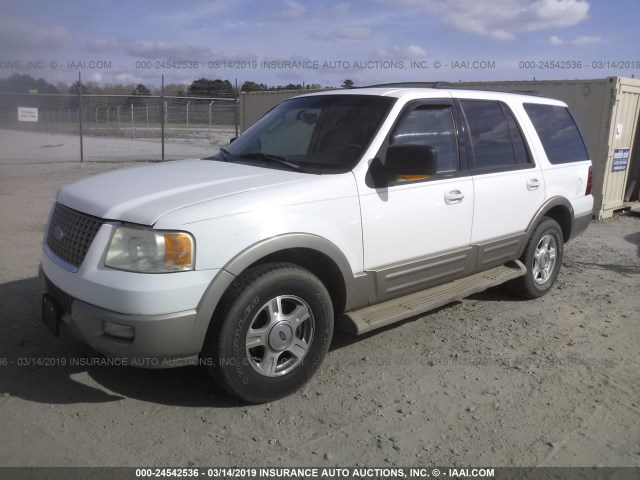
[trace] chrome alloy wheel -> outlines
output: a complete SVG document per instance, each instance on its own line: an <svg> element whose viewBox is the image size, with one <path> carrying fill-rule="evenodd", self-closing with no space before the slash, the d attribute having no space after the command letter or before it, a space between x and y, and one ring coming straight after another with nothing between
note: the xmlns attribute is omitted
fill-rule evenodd
<svg viewBox="0 0 640 480"><path fill-rule="evenodd" d="M266 302L250 322L245 341L246 353L249 363L254 370L263 376L274 377L285 375L300 365L307 354L313 340L314 332L314 320L309 305L299 297L293 296L279 296Z"/></svg>
<svg viewBox="0 0 640 480"><path fill-rule="evenodd" d="M556 262L557 252L557 244L555 239L552 235L548 234L542 237L538 243L534 255L534 259L532 271L533 278L536 283L541 285L547 282L553 273Z"/></svg>

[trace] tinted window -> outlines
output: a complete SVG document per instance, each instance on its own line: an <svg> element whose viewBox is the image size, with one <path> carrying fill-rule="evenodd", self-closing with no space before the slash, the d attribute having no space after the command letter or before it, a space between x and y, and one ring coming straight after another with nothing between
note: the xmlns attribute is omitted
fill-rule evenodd
<svg viewBox="0 0 640 480"><path fill-rule="evenodd" d="M512 113L506 105L501 104L502 110L507 122L513 145L516 162L518 164L525 164L531 162L530 157L523 137L519 127Z"/></svg>
<svg viewBox="0 0 640 480"><path fill-rule="evenodd" d="M352 169L361 157L386 117L395 99L387 97L342 94L344 95L320 95L299 97L285 101L269 112L235 141L226 147L226 152L211 158L218 160L244 162L272 168L282 168L281 163L269 161L269 156L309 171L323 173L344 172Z"/></svg>
<svg viewBox="0 0 640 480"><path fill-rule="evenodd" d="M396 127L391 137L391 144L395 145L404 144L415 144L434 147L437 152L437 173L450 172L458 170L458 158L457 145L452 114L450 107L419 106L404 117Z"/></svg>
<svg viewBox="0 0 640 480"><path fill-rule="evenodd" d="M469 126L476 168L480 168L511 165L516 164L516 157L508 125L499 102L463 100L461 104Z"/></svg>
<svg viewBox="0 0 640 480"><path fill-rule="evenodd" d="M588 160L589 156L580 133L571 115L566 107L537 104L524 104L525 109L531 120L539 136L549 161L553 164L557 164Z"/></svg>

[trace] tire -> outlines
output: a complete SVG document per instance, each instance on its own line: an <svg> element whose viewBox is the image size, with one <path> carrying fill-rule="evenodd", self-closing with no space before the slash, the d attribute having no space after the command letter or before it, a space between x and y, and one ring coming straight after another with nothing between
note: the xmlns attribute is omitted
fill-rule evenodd
<svg viewBox="0 0 640 480"><path fill-rule="evenodd" d="M322 362L330 346L334 323L332 302L326 288L318 278L308 271L293 264L273 263L255 267L242 275L232 284L221 305L220 314L212 319L206 338L203 353L209 371L219 384L234 396L251 403L265 403L288 395L299 389L311 378Z"/></svg>
<svg viewBox="0 0 640 480"><path fill-rule="evenodd" d="M562 262L564 245L562 232L558 222L545 216L533 232L520 259L527 269L527 274L506 283L506 287L513 293L523 298L530 299L542 297L553 287L557 279Z"/></svg>

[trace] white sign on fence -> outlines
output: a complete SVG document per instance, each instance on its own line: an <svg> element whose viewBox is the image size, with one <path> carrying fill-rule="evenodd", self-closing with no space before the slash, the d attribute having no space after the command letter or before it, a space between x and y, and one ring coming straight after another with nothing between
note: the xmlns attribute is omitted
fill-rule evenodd
<svg viewBox="0 0 640 480"><path fill-rule="evenodd" d="M18 107L18 120L22 122L38 122L38 108Z"/></svg>

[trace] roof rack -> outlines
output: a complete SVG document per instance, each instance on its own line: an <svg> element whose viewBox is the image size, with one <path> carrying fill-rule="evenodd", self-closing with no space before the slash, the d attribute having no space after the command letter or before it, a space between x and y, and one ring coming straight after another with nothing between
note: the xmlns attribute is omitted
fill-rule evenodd
<svg viewBox="0 0 640 480"><path fill-rule="evenodd" d="M386 88L390 87L409 88L455 88L453 83L449 82L437 81L432 82L397 82L378 84L370 85L359 87L352 87L355 88Z"/></svg>
<svg viewBox="0 0 640 480"><path fill-rule="evenodd" d="M509 93L534 96L542 96L539 92L532 90L507 90L499 88L493 88L485 86L478 86L441 81L437 81L433 82L396 82L353 87L354 89L367 88L389 88L393 87L402 88L414 88L455 89L474 90L495 92L502 93Z"/></svg>

